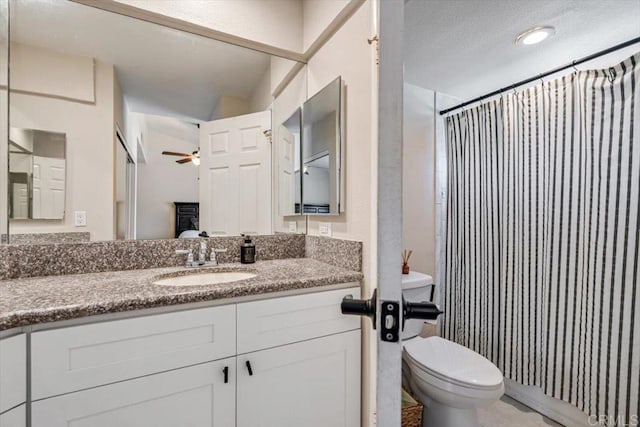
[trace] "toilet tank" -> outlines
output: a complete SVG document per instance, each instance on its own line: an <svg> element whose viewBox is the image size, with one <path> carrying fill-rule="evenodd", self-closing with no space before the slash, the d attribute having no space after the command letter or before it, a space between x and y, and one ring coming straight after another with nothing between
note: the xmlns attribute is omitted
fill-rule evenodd
<svg viewBox="0 0 640 427"><path fill-rule="evenodd" d="M433 279L430 275L418 272L412 271L408 274L402 274L402 289L404 300L411 302L422 302L429 301ZM401 336L403 341L416 336L421 332L424 322L422 319L410 319L405 322L405 326Z"/></svg>

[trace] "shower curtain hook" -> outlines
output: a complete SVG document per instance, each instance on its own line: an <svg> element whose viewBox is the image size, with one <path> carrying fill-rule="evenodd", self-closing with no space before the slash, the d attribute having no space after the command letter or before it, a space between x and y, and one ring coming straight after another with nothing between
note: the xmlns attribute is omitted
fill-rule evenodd
<svg viewBox="0 0 640 427"><path fill-rule="evenodd" d="M572 66L573 68L576 73L579 72L579 71L576 66L576 61L574 61L576 60L572 61Z"/></svg>

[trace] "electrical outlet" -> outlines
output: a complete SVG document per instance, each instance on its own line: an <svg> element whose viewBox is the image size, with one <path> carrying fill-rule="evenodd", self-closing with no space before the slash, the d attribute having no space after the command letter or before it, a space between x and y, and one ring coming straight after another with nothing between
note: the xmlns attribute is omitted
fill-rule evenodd
<svg viewBox="0 0 640 427"><path fill-rule="evenodd" d="M83 227L87 225L86 211L76 211L74 212L75 226L78 227Z"/></svg>
<svg viewBox="0 0 640 427"><path fill-rule="evenodd" d="M331 223L319 223L319 234L322 236L331 237L332 235Z"/></svg>
<svg viewBox="0 0 640 427"><path fill-rule="evenodd" d="M288 226L288 231L291 233L297 233L297 222L295 221L289 221Z"/></svg>

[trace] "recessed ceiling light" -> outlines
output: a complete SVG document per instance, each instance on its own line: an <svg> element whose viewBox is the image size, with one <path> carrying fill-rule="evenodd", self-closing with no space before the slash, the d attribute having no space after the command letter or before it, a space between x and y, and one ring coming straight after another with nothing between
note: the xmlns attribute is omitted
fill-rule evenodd
<svg viewBox="0 0 640 427"><path fill-rule="evenodd" d="M551 26L542 26L529 29L521 33L516 37L515 42L517 44L531 45L534 44L539 43L551 36L555 34L555 28Z"/></svg>

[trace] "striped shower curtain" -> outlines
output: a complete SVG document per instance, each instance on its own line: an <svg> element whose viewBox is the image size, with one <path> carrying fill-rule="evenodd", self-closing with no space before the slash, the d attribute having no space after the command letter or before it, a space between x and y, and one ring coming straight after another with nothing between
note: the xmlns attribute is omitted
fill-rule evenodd
<svg viewBox="0 0 640 427"><path fill-rule="evenodd" d="M591 415L605 416L619 425L630 424L640 412L640 213L640 53L607 70L582 71L514 93L447 118L448 187L443 280L445 313L442 325L443 336L483 354L501 369L506 377L523 384L538 386L548 395L568 402Z"/></svg>

